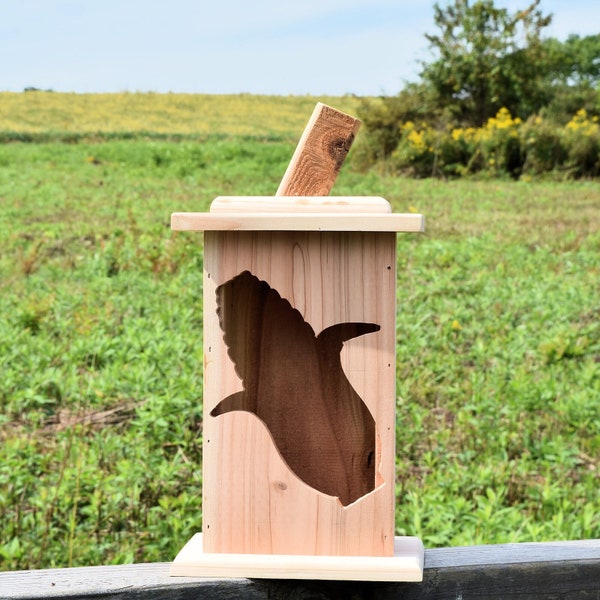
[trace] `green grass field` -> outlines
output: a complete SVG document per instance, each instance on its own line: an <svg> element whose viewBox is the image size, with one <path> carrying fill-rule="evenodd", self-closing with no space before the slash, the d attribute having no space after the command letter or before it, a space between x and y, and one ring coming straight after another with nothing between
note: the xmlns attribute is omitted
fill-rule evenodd
<svg viewBox="0 0 600 600"><path fill-rule="evenodd" d="M194 138L210 136L249 136L296 141L318 100L340 110L354 114L361 100L353 96L333 97L292 96L284 97L241 94L231 95L132 93L108 94L69 94L37 91L24 93L0 92L0 141L27 139L42 140L63 139L67 141L92 138L107 139L145 135L152 138Z"/></svg>
<svg viewBox="0 0 600 600"><path fill-rule="evenodd" d="M296 143L284 135L221 134L216 126L207 139L180 141L138 139L83 143L0 144L0 444L0 570L172 559L185 541L201 527L202 363L202 236L172 233L167 225L172 211L205 210L215 195L274 195ZM409 180L355 173L346 166L333 190L336 195L383 195L398 212L419 211L427 216L426 234L398 236L397 534L420 535L427 546L600 538L600 190L597 182L571 183ZM242 122L252 114L239 109L236 117ZM301 118L297 138L313 107Z"/></svg>

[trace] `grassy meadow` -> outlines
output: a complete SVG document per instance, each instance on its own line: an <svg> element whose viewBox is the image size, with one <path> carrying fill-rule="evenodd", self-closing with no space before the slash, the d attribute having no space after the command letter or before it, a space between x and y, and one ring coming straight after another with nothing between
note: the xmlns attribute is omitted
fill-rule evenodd
<svg viewBox="0 0 600 600"><path fill-rule="evenodd" d="M0 140L74 140L97 137L102 139L139 137L144 134L153 138L171 138L217 136L249 136L274 139L284 139L295 143L318 100L353 115L360 101L357 97L265 96L244 94L227 95L131 93L111 94L68 94L37 91L24 93L0 93Z"/></svg>
<svg viewBox="0 0 600 600"><path fill-rule="evenodd" d="M224 97L135 94L87 96L31 92L26 94L0 94L0 138L14 141L0 145L0 476L0 570L169 560L201 526L202 388L202 235L169 231L170 212L205 210L216 195L273 195L317 98ZM410 180L354 171L348 163L336 183L334 195L383 195L398 212L423 212L427 218L426 234L398 236L397 407L397 534L419 535L427 547L527 541L600 538L600 189L597 182L546 182ZM321 99L351 113L356 98Z"/></svg>

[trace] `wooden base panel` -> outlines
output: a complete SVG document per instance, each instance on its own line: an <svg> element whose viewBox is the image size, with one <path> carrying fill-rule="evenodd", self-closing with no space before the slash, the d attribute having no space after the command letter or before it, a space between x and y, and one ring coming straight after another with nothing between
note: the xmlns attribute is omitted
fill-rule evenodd
<svg viewBox="0 0 600 600"><path fill-rule="evenodd" d="M423 580L424 546L418 537L395 537L394 556L388 557L356 556L322 556L237 554L207 553L203 551L202 533L193 536L176 557L170 568L170 576L218 578L300 579L315 580L356 581L419 582Z"/></svg>

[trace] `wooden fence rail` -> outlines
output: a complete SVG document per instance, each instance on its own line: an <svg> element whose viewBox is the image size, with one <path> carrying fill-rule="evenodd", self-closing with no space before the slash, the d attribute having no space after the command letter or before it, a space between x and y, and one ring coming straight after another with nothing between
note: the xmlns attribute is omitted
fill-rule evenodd
<svg viewBox="0 0 600 600"><path fill-rule="evenodd" d="M169 563L159 563L8 572L0 572L0 598L21 600L47 598L136 600L142 598L150 600L189 600L203 598L227 599L238 598L257 600L270 599L350 599L455 600L488 599L548 600L553 599L576 600L600 600L600 540L566 542L510 544L436 549L426 550L423 583L371 583L316 581L173 578L168 576Z"/></svg>

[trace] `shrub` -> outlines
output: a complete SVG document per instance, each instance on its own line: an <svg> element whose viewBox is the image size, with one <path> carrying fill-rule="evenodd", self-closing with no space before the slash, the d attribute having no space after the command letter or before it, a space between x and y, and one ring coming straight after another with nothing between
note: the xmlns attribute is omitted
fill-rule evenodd
<svg viewBox="0 0 600 600"><path fill-rule="evenodd" d="M392 155L392 163L397 171L418 178L427 177L436 175L436 155L435 149L436 143L436 131L424 124L417 126L413 121L409 121L400 126L401 136L398 146Z"/></svg>
<svg viewBox="0 0 600 600"><path fill-rule="evenodd" d="M484 127L479 129L479 136L482 154L486 170L496 175L508 174L512 177L517 179L521 175L524 160L519 135L519 130L522 124L521 119L517 118L513 119L507 108L501 108L496 116L489 119Z"/></svg>
<svg viewBox="0 0 600 600"><path fill-rule="evenodd" d="M594 177L600 175L600 127L597 117L588 118L587 110L581 108L565 127L565 143L568 156L566 166L570 175L576 178L585 177Z"/></svg>
<svg viewBox="0 0 600 600"><path fill-rule="evenodd" d="M532 117L524 123L518 118L514 118L506 108L501 109L480 128L455 127L436 118L396 120L403 109L381 99L376 118L371 114L362 155L354 161L354 166L364 169L376 164L395 173L418 178L429 177L455 177L478 174L519 179L521 175L534 176L552 173L571 178L595 177L600 175L600 125L598 116L592 116L584 109L580 109L566 125L561 125L555 121L541 116ZM385 128L380 127L385 121Z"/></svg>
<svg viewBox="0 0 600 600"><path fill-rule="evenodd" d="M584 109L588 115L596 116L600 115L600 89L584 86L566 86L556 90L553 99L540 113L541 116L558 125L564 127L578 110Z"/></svg>
<svg viewBox="0 0 600 600"><path fill-rule="evenodd" d="M375 164L384 165L399 146L403 135L402 124L409 122L425 121L432 123L434 114L427 108L427 94L420 86L410 85L396 96L371 99L363 99L358 109L358 115L362 122L362 130L351 156L353 165L360 170L365 170Z"/></svg>
<svg viewBox="0 0 600 600"><path fill-rule="evenodd" d="M521 143L524 156L523 173L530 175L536 175L556 171L563 167L567 156L562 129L555 123L537 116L528 120L521 129Z"/></svg>
<svg viewBox="0 0 600 600"><path fill-rule="evenodd" d="M446 131L440 138L438 143L439 161L440 169L446 177L453 177L462 176L472 172L479 171L482 167L481 154L479 150L479 139L478 130L472 127L465 128L455 128L450 131Z"/></svg>

